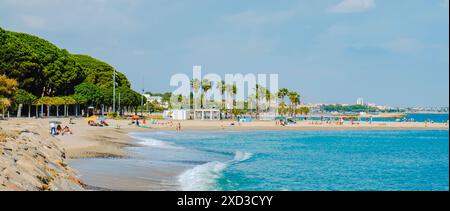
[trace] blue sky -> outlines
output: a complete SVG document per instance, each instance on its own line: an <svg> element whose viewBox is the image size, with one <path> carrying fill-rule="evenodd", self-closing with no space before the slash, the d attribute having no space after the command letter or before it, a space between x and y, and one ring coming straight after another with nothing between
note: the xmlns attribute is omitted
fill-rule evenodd
<svg viewBox="0 0 450 211"><path fill-rule="evenodd" d="M178 73L192 74L192 65L202 65L205 73L280 73L280 86L299 91L306 103L355 103L358 97L363 97L369 102L398 106L448 106L449 98L449 0L287 0L279 1L269 0L94 0L0 0L0 26L10 30L31 33L44 38L74 53L88 54L110 63L129 77L135 89L140 90L144 81L145 90L158 91L172 91L169 82L171 75Z"/></svg>

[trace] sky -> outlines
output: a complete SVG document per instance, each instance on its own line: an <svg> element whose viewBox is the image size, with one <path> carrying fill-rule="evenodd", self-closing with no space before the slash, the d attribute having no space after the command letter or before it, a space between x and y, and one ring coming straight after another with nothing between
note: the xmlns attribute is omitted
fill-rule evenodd
<svg viewBox="0 0 450 211"><path fill-rule="evenodd" d="M48 40L73 53L87 54L105 61L127 75L136 90L144 89L152 92L174 91L176 87L169 87L171 76L178 73L192 74L193 65L201 65L204 73L230 74L239 73L279 73L279 85L301 93L304 103L356 103L356 98L363 97L366 102L395 106L449 106L449 0L285 0L281 1L269 0L82 0L0 0L0 27L10 30L30 33Z"/></svg>

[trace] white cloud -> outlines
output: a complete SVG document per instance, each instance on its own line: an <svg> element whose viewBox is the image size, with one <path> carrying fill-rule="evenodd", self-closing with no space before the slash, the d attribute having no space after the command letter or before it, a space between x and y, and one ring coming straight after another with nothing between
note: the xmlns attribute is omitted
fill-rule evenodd
<svg viewBox="0 0 450 211"><path fill-rule="evenodd" d="M343 0L338 4L329 9L331 12L342 13L347 13L362 12L375 8L376 6L375 0Z"/></svg>
<svg viewBox="0 0 450 211"><path fill-rule="evenodd" d="M31 28L40 29L42 29L46 27L47 25L47 21L46 19L42 17L36 16L24 15L26 16L22 16L21 19L25 25Z"/></svg>
<svg viewBox="0 0 450 211"><path fill-rule="evenodd" d="M29 29L34 29L58 31L76 30L77 31L84 30L88 31L125 30L131 28L136 27L138 23L133 17L134 11L140 0L59 0L0 0L0 4L8 11L12 11L7 19L18 20L12 23L15 29L25 31Z"/></svg>
<svg viewBox="0 0 450 211"><path fill-rule="evenodd" d="M285 21L290 19L295 16L296 12L295 10L290 10L271 12L266 12L249 10L244 12L239 13L224 17L223 19L228 22L230 22L236 24L256 25L260 25Z"/></svg>

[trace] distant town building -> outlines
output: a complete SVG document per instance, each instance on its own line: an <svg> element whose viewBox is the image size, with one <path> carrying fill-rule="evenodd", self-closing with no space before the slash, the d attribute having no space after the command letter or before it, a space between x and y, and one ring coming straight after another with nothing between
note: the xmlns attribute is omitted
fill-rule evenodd
<svg viewBox="0 0 450 211"><path fill-rule="evenodd" d="M144 97L148 100L146 101L162 107L167 108L168 108L168 102L164 102L163 97L159 96L153 96L148 94L144 94Z"/></svg>
<svg viewBox="0 0 450 211"><path fill-rule="evenodd" d="M364 99L362 98L358 98L357 101L357 105L364 105Z"/></svg>
<svg viewBox="0 0 450 211"><path fill-rule="evenodd" d="M152 96L148 94L144 94L144 97L146 97L147 101L153 103L162 104L163 100L163 98L159 96Z"/></svg>

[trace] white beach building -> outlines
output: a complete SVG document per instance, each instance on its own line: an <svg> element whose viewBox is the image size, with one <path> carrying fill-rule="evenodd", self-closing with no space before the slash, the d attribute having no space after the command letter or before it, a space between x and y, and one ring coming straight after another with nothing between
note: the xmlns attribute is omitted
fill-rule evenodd
<svg viewBox="0 0 450 211"><path fill-rule="evenodd" d="M214 109L200 109L194 111L194 119L197 120L220 120L221 113L220 110Z"/></svg>
<svg viewBox="0 0 450 211"><path fill-rule="evenodd" d="M190 119L190 110L179 109L176 109L172 110L168 110L164 111L163 116L164 119L179 120L186 120Z"/></svg>
<svg viewBox="0 0 450 211"><path fill-rule="evenodd" d="M164 111L163 116L163 118L167 119L176 120L220 120L221 113L220 110L214 109L200 109L196 110L184 109L171 109L173 110L168 110Z"/></svg>

